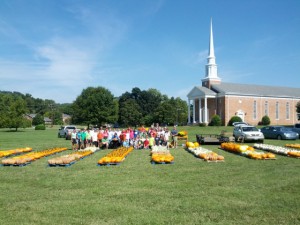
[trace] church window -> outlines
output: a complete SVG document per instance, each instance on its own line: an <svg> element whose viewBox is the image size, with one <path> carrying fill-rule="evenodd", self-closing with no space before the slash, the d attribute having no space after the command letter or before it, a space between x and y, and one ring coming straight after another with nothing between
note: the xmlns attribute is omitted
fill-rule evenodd
<svg viewBox="0 0 300 225"><path fill-rule="evenodd" d="M278 120L279 120L279 102L276 102L275 111L275 119Z"/></svg>
<svg viewBox="0 0 300 225"><path fill-rule="evenodd" d="M256 99L253 104L253 119L257 119L257 104Z"/></svg>
<svg viewBox="0 0 300 225"><path fill-rule="evenodd" d="M267 116L269 115L269 110L268 101L265 101L264 115L268 115Z"/></svg>
<svg viewBox="0 0 300 225"><path fill-rule="evenodd" d="M289 120L290 118L290 105L288 101L286 104L286 119Z"/></svg>

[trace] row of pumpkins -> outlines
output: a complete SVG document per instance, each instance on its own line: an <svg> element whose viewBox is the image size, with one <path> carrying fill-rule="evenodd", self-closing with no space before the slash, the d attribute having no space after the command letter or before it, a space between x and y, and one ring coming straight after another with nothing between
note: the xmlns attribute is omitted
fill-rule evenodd
<svg viewBox="0 0 300 225"><path fill-rule="evenodd" d="M154 163L159 163L157 164L166 163L173 163L174 161L174 156L172 156L169 150L166 146L153 146L150 153L151 157L151 161Z"/></svg>
<svg viewBox="0 0 300 225"><path fill-rule="evenodd" d="M107 155L98 160L98 165L119 164L118 163L122 162L129 153L133 151L134 148L132 146L128 147L121 146L123 147L120 147L107 154Z"/></svg>
<svg viewBox="0 0 300 225"><path fill-rule="evenodd" d="M34 152L30 152L26 154L21 155L10 158L3 159L2 162L3 165L23 165L44 157L51 155L67 150L67 148L57 147L55 148L47 149L42 151Z"/></svg>
<svg viewBox="0 0 300 225"><path fill-rule="evenodd" d="M253 147L246 145L243 144L243 145L238 144L229 142L225 142L221 144L221 149L229 151L235 153L237 153L243 156L248 157L252 159L259 159L257 160L266 159L274 159L277 157L272 153L257 152Z"/></svg>
<svg viewBox="0 0 300 225"><path fill-rule="evenodd" d="M300 152L299 150L295 150L295 148L300 148L300 145L298 144L286 144L286 147L283 147L266 144L254 144L254 148L255 148L271 152L278 154L284 155L292 157L296 157L299 158L300 156Z"/></svg>
<svg viewBox="0 0 300 225"><path fill-rule="evenodd" d="M224 156L218 154L208 149L204 148L200 146L192 148L191 147L187 147L187 150L195 156L199 158L204 159L206 161L212 161L217 162L224 161Z"/></svg>
<svg viewBox="0 0 300 225"><path fill-rule="evenodd" d="M30 152L32 151L32 148L28 147L24 148L20 148L8 150L0 151L0 158L4 157L8 157L8 156L20 154Z"/></svg>

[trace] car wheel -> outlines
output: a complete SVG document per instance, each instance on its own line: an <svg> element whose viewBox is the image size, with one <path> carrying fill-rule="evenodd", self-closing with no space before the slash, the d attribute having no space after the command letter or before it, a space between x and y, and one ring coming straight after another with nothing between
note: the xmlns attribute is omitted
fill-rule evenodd
<svg viewBox="0 0 300 225"><path fill-rule="evenodd" d="M282 139L281 135L278 135L277 138L278 140L282 140Z"/></svg>
<svg viewBox="0 0 300 225"><path fill-rule="evenodd" d="M60 138L61 137L59 133L58 134L58 138Z"/></svg>

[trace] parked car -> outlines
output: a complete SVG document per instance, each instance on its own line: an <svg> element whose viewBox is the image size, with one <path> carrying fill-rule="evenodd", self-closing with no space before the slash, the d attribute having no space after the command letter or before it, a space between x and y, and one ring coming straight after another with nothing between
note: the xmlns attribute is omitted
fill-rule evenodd
<svg viewBox="0 0 300 225"><path fill-rule="evenodd" d="M294 140L299 138L299 134L296 132L292 131L292 129L287 127L281 126L267 126L262 128L261 127L261 132L264 134L265 138L276 139L280 140L283 139L290 140Z"/></svg>
<svg viewBox="0 0 300 225"><path fill-rule="evenodd" d="M264 134L257 128L253 126L247 125L238 125L240 126L235 126L233 131L233 135L236 141L245 142L250 141L254 141L263 142L264 140Z"/></svg>
<svg viewBox="0 0 300 225"><path fill-rule="evenodd" d="M58 137L61 138L61 137L65 137L66 140L70 140L71 138L71 134L75 128L76 131L76 126L72 125L66 125L68 126L63 126L59 129L58 133Z"/></svg>
<svg viewBox="0 0 300 225"><path fill-rule="evenodd" d="M246 125L251 125L245 122L233 122L232 124L233 126Z"/></svg>
<svg viewBox="0 0 300 225"><path fill-rule="evenodd" d="M291 128L291 130L298 133L300 138L300 123L296 123L298 124L295 124L293 128Z"/></svg>

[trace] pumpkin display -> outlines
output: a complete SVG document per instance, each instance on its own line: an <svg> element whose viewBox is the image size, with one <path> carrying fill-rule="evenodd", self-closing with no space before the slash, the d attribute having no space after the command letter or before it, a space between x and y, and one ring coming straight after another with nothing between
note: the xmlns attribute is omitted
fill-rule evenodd
<svg viewBox="0 0 300 225"><path fill-rule="evenodd" d="M191 148L187 148L187 150L195 156L209 162L217 162L224 161L224 157L208 149L198 146L199 147Z"/></svg>
<svg viewBox="0 0 300 225"><path fill-rule="evenodd" d="M290 148L294 148L299 149L300 148L300 144L286 144L285 146Z"/></svg>
<svg viewBox="0 0 300 225"><path fill-rule="evenodd" d="M178 136L183 137L188 135L188 132L186 131L180 131L179 133L178 131Z"/></svg>
<svg viewBox="0 0 300 225"><path fill-rule="evenodd" d="M167 163L174 163L174 156L172 156L169 150L166 146L153 146L151 151L150 152L151 157L151 161L153 164L158 163L158 164Z"/></svg>
<svg viewBox="0 0 300 225"><path fill-rule="evenodd" d="M41 158L67 150L67 148L57 147L55 148L47 149L42 151L36 152L30 152L26 154L18 156L9 159L3 159L2 162L3 165L17 165L15 166L25 165L31 162Z"/></svg>
<svg viewBox="0 0 300 225"><path fill-rule="evenodd" d="M123 161L128 154L133 150L133 146L127 147L122 146L118 148L109 153L105 156L98 160L98 165L103 165L118 164Z"/></svg>
<svg viewBox="0 0 300 225"><path fill-rule="evenodd" d="M262 152L257 152L253 147L246 145L242 145L234 143L229 143L225 142L221 144L221 149L226 150L230 152L237 153L243 156L245 156L252 159L259 159L257 160L266 159L276 159L275 155Z"/></svg>
<svg viewBox="0 0 300 225"><path fill-rule="evenodd" d="M23 153L31 152L32 150L32 148L28 147L24 148L19 148L10 150L6 150L0 151L0 158L9 156Z"/></svg>
<svg viewBox="0 0 300 225"><path fill-rule="evenodd" d="M300 151L294 148L291 148L297 146L297 144L288 144L284 145L287 147L278 146L267 144L255 144L254 147L255 148L271 152L277 154L279 154L292 157L300 158Z"/></svg>

